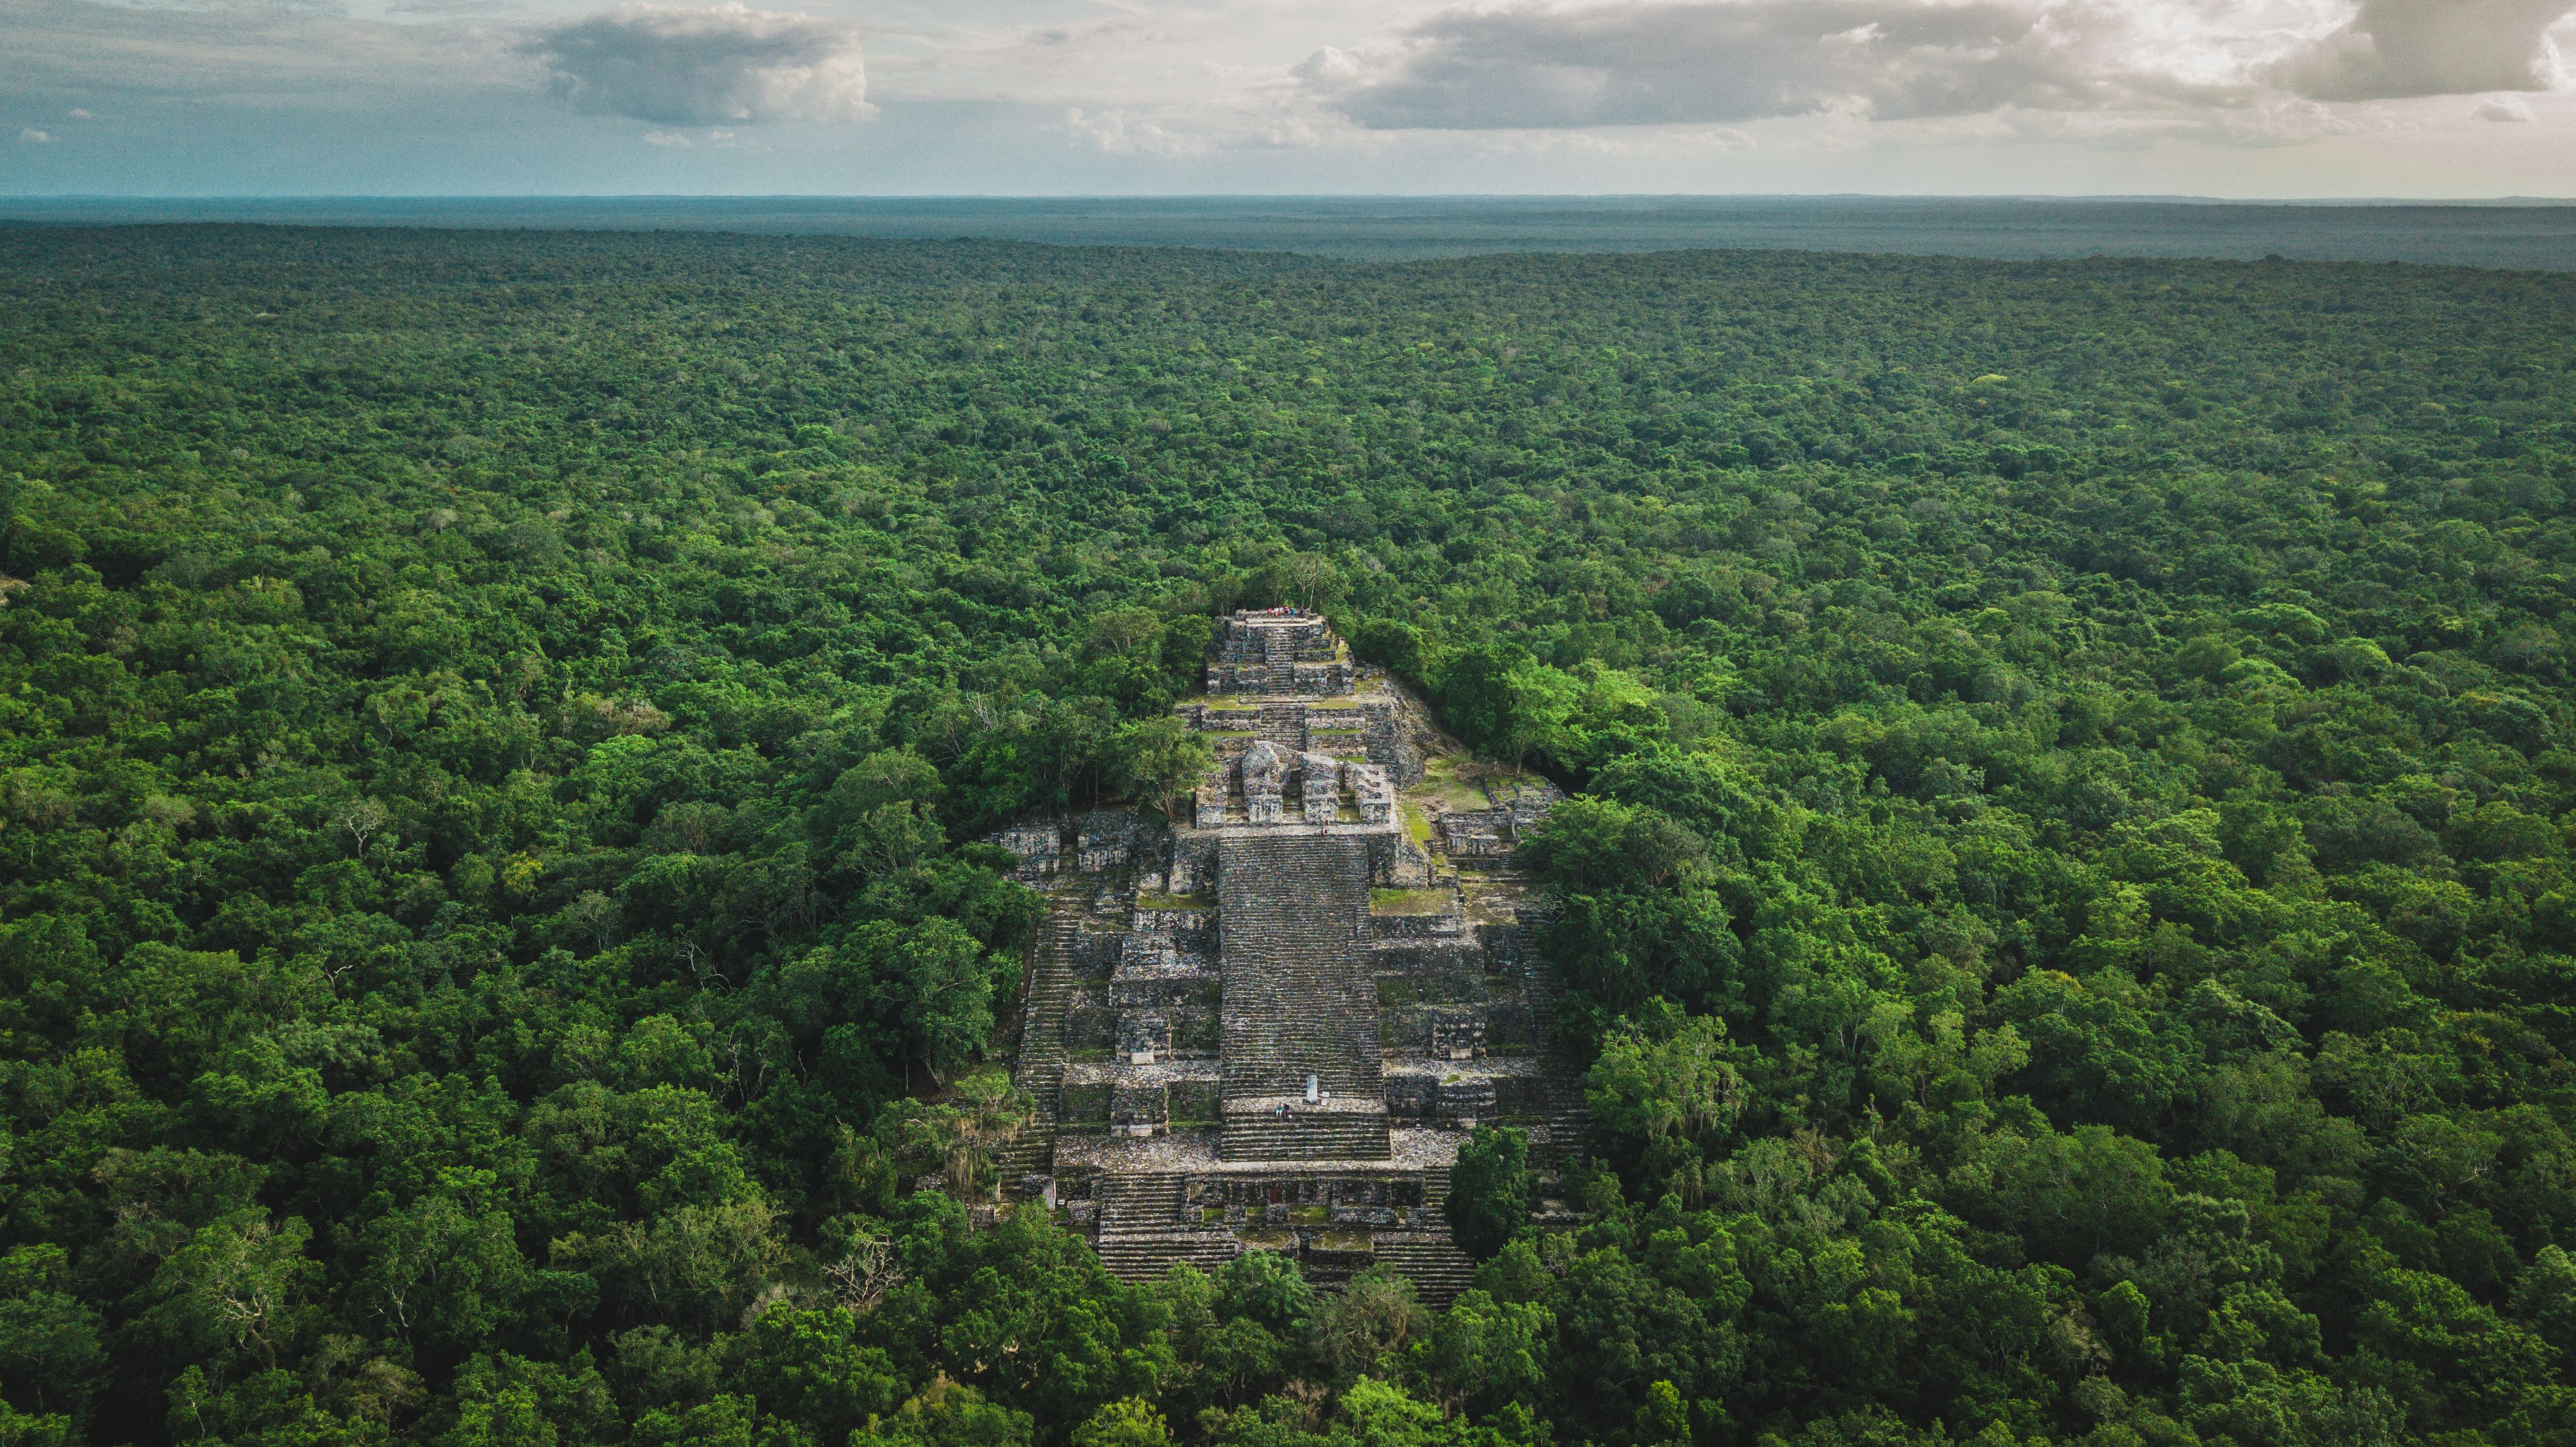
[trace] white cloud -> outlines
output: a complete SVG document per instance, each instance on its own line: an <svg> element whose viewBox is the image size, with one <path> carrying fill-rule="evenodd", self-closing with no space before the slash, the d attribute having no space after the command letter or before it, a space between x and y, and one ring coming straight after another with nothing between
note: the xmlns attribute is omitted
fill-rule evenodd
<svg viewBox="0 0 2576 1447"><path fill-rule="evenodd" d="M93 115L90 111L80 108L73 108L67 112L67 118L77 122L84 122L94 119Z"/></svg>
<svg viewBox="0 0 2576 1447"><path fill-rule="evenodd" d="M30 127L22 128L17 137L19 144L50 144L56 139L45 130Z"/></svg>
<svg viewBox="0 0 2576 1447"><path fill-rule="evenodd" d="M1323 144L1324 138L1304 115L1284 114L1273 120L1263 128L1261 135L1264 143L1274 148L1297 149L1317 147Z"/></svg>
<svg viewBox="0 0 2576 1447"><path fill-rule="evenodd" d="M685 149L692 148L694 144L687 136L657 129L645 133L641 138L646 144L662 148Z"/></svg>
<svg viewBox="0 0 2576 1447"><path fill-rule="evenodd" d="M2483 121L2507 123L2527 123L2534 120L2534 114L2528 102L2518 95L2506 94L2488 98L2474 109L2472 118Z"/></svg>
<svg viewBox="0 0 2576 1447"><path fill-rule="evenodd" d="M1364 126L1381 129L1476 129L1737 122L1806 115L1850 115L1885 121L1987 115L2013 109L2058 113L2212 111L2273 106L2290 99L2354 101L2552 86L2558 57L2545 33L2576 0L1622 0L1576 5L1522 3L1442 10L1376 47L1319 49L1292 70L1313 96Z"/></svg>
<svg viewBox="0 0 2576 1447"><path fill-rule="evenodd" d="M1357 55L1329 45L1321 48L1292 68L1291 74L1313 85L1332 87L1365 81L1369 74L1368 64Z"/></svg>
<svg viewBox="0 0 2576 1447"><path fill-rule="evenodd" d="M1218 148L1214 140L1204 136L1177 132L1151 120L1131 121L1123 108L1088 115L1080 108L1071 108L1067 114L1066 129L1079 140L1086 141L1101 152L1112 154L1138 154L1163 157L1189 157L1207 155Z"/></svg>
<svg viewBox="0 0 2576 1447"><path fill-rule="evenodd" d="M557 93L584 112L621 115L668 125L856 120L871 117L858 32L841 23L797 13L756 11L735 3L702 10L632 3L539 32L526 45L551 71Z"/></svg>
<svg viewBox="0 0 2576 1447"><path fill-rule="evenodd" d="M2010 105L2057 110L2105 108L2131 99L2137 82L2124 73L2139 50L2120 43L2133 27L2120 11L1989 0L1722 0L1627 0L1582 8L1543 6L1442 12L1413 29L1393 51L1355 68L1351 56L1312 56L1301 70L1358 122L1380 128L1492 128L1733 122L1851 111L1883 119L1985 113Z"/></svg>

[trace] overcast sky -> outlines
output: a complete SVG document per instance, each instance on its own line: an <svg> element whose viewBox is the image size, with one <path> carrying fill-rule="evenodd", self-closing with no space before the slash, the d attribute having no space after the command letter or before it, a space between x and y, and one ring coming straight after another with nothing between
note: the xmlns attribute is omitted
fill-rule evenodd
<svg viewBox="0 0 2576 1447"><path fill-rule="evenodd" d="M0 0L0 139L0 194L899 194L1805 192L2189 194L2229 197L2576 195L2576 0L1085 0L762 0L717 6L581 0Z"/></svg>

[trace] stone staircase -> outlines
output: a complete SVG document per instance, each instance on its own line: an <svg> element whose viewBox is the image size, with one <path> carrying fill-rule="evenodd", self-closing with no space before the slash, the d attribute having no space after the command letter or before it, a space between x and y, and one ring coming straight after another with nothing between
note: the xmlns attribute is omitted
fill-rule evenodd
<svg viewBox="0 0 2576 1447"><path fill-rule="evenodd" d="M1186 1177L1173 1172L1132 1172L1101 1176L1095 1187L1099 1208L1098 1253L1112 1274L1125 1282L1142 1282L1159 1278L1175 1263L1186 1261L1210 1271L1232 1259L1243 1248L1230 1233L1189 1229L1183 1219Z"/></svg>
<svg viewBox="0 0 2576 1447"><path fill-rule="evenodd" d="M1429 1307L1446 1307L1456 1296L1474 1285L1474 1264L1453 1245L1445 1231L1435 1232L1379 1232L1372 1241L1376 1260L1411 1281L1420 1300Z"/></svg>
<svg viewBox="0 0 2576 1447"><path fill-rule="evenodd" d="M1536 1043L1547 1064L1541 1117L1530 1130L1533 1163L1553 1166L1585 1157L1590 1117L1579 1070L1557 1050L1553 1041L1543 1038ZM1522 961L1522 990L1533 1028L1544 1035L1555 1016L1561 989L1552 967L1532 955Z"/></svg>
<svg viewBox="0 0 2576 1447"><path fill-rule="evenodd" d="M1261 706L1256 731L1257 738L1292 750L1303 751L1307 747L1308 735L1307 710L1303 704L1265 704Z"/></svg>
<svg viewBox="0 0 2576 1447"><path fill-rule="evenodd" d="M1095 1185L1101 1237L1158 1234L1181 1229L1186 1179L1178 1173L1137 1171L1103 1175Z"/></svg>
<svg viewBox="0 0 2576 1447"><path fill-rule="evenodd" d="M1220 1147L1220 1158L1233 1161L1386 1160L1391 1154L1388 1116L1382 1108L1374 1111L1294 1111L1286 1118L1266 1111L1228 1111L1224 1119Z"/></svg>
<svg viewBox="0 0 2576 1447"><path fill-rule="evenodd" d="M1562 1067L1552 1068L1544 1091L1545 1113L1530 1134L1533 1160L1553 1166L1584 1158L1590 1118L1580 1078Z"/></svg>
<svg viewBox="0 0 2576 1447"><path fill-rule="evenodd" d="M1219 860L1223 1091L1226 1101L1258 1097L1302 1097L1309 1074L1339 1101L1383 1098L1375 982L1370 969L1367 932L1369 891L1366 843L1358 838L1255 835L1225 838Z"/></svg>
<svg viewBox="0 0 2576 1447"><path fill-rule="evenodd" d="M1097 1252L1110 1273L1121 1281L1140 1284L1164 1277L1172 1265L1186 1262L1212 1274L1241 1253L1243 1244L1228 1233L1211 1232L1174 1232L1113 1237L1104 1233L1096 1243Z"/></svg>
<svg viewBox="0 0 2576 1447"><path fill-rule="evenodd" d="M1276 695L1292 694L1296 692L1294 671L1295 639L1285 630L1273 629L1264 631L1266 692Z"/></svg>
<svg viewBox="0 0 2576 1447"><path fill-rule="evenodd" d="M1012 1083L1031 1097L1036 1107L1032 1123L996 1154L996 1162L1005 1184L1026 1173L1051 1171L1065 1062L1064 1025L1087 908L1078 891L1064 889L1051 897L1049 913L1028 953L1021 1016L1021 1039Z"/></svg>

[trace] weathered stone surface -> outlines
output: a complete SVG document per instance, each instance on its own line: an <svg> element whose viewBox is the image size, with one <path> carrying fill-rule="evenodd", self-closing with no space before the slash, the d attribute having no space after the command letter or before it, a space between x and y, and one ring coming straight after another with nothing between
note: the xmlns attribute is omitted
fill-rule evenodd
<svg viewBox="0 0 2576 1447"><path fill-rule="evenodd" d="M1467 1125L1501 1119L1528 1127L1541 1160L1554 1160L1578 1135L1581 1092L1539 1057L1554 989L1525 956L1522 901L1528 887L1510 867L1511 850L1557 798L1544 783L1509 775L1476 787L1486 807L1457 810L1459 775L1406 803L1438 738L1421 710L1386 679L1357 669L1319 616L1286 612L1235 615L1209 663L1210 698L1174 708L1213 745L1187 824L1147 830L1121 810L994 835L1021 857L1021 876L1055 893L1049 930L1031 955L1020 1080L1041 1097L1042 1144L1012 1147L1014 1166L1050 1184L1068 1221L1093 1233L1105 1264L1125 1280L1151 1279L1181 1260L1213 1267L1250 1248L1284 1252L1327 1288L1374 1261L1405 1273L1428 1301L1444 1302L1471 1279L1439 1215L1448 1170Z"/></svg>
<svg viewBox="0 0 2576 1447"><path fill-rule="evenodd" d="M1169 1052L1170 1026L1168 1016L1158 1011L1134 1011L1123 1016L1120 1023L1118 1049L1130 1064L1147 1065L1156 1063L1158 1055Z"/></svg>
<svg viewBox="0 0 2576 1447"><path fill-rule="evenodd" d="M1379 1081L1375 991L1365 944L1369 890L1365 847L1356 839L1249 834L1224 840L1219 875L1221 952L1225 1021L1223 1052L1227 1099L1300 1095L1310 1074L1322 1090L1341 1097L1375 1097Z"/></svg>
<svg viewBox="0 0 2576 1447"><path fill-rule="evenodd" d="M1217 643L1216 657L1208 664L1205 677L1207 691L1213 695L1347 694L1351 692L1356 671L1345 646L1331 633L1321 615L1291 609L1238 612L1227 619Z"/></svg>
<svg viewBox="0 0 2576 1447"><path fill-rule="evenodd" d="M1384 770L1374 765L1354 761L1345 763L1342 770L1344 787L1352 794L1361 823L1369 825L1388 825L1394 822L1396 796Z"/></svg>
<svg viewBox="0 0 2576 1447"><path fill-rule="evenodd" d="M1036 883L1056 874L1062 859L1062 831L1054 822L1048 821L1010 826L987 835L982 841L1011 851L1020 860L1013 876L1023 882Z"/></svg>

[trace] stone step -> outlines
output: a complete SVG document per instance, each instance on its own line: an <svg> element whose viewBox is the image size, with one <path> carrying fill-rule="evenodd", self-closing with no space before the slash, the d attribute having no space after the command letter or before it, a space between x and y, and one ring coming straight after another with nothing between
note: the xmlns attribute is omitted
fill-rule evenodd
<svg viewBox="0 0 2576 1447"><path fill-rule="evenodd" d="M1121 1172L1100 1177L1094 1189L1099 1208L1099 1228L1104 1235L1164 1232L1180 1228L1187 1181L1182 1174L1167 1172Z"/></svg>
<svg viewBox="0 0 2576 1447"><path fill-rule="evenodd" d="M1218 870L1223 1088L1225 1099L1300 1095L1308 1075L1339 1099L1374 1098L1382 1092L1375 985L1366 950L1368 887L1366 845L1355 838L1250 836L1223 840Z"/></svg>
<svg viewBox="0 0 2576 1447"><path fill-rule="evenodd" d="M1580 1105L1569 1106L1552 1102L1548 1111L1530 1130L1533 1159L1550 1166L1580 1159L1585 1155L1590 1118L1588 1109Z"/></svg>
<svg viewBox="0 0 2576 1447"><path fill-rule="evenodd" d="M1381 1112L1331 1112L1283 1117L1247 1112L1229 1112L1224 1121L1219 1155L1228 1161L1311 1160L1384 1160L1392 1156L1387 1116Z"/></svg>
<svg viewBox="0 0 2576 1447"><path fill-rule="evenodd" d="M1111 1235L1104 1231L1096 1243L1097 1252L1112 1275L1125 1282L1142 1283L1162 1278L1173 1264L1186 1262L1211 1273L1238 1256L1245 1247L1234 1236L1219 1232L1178 1231Z"/></svg>
<svg viewBox="0 0 2576 1447"><path fill-rule="evenodd" d="M1446 1307L1456 1296L1474 1285L1474 1264L1450 1242L1445 1233L1379 1233L1372 1242L1376 1261L1412 1281L1419 1299L1429 1307Z"/></svg>
<svg viewBox="0 0 2576 1447"><path fill-rule="evenodd" d="M1021 1016L1021 1042L1013 1073L1014 1085L1032 1098L1035 1108L1032 1124L995 1154L996 1164L1005 1182L1023 1174L1050 1172L1065 1058L1063 1028L1074 981L1074 963L1081 948L1083 903L1073 890L1058 892L1050 902L1050 914L1027 953Z"/></svg>

